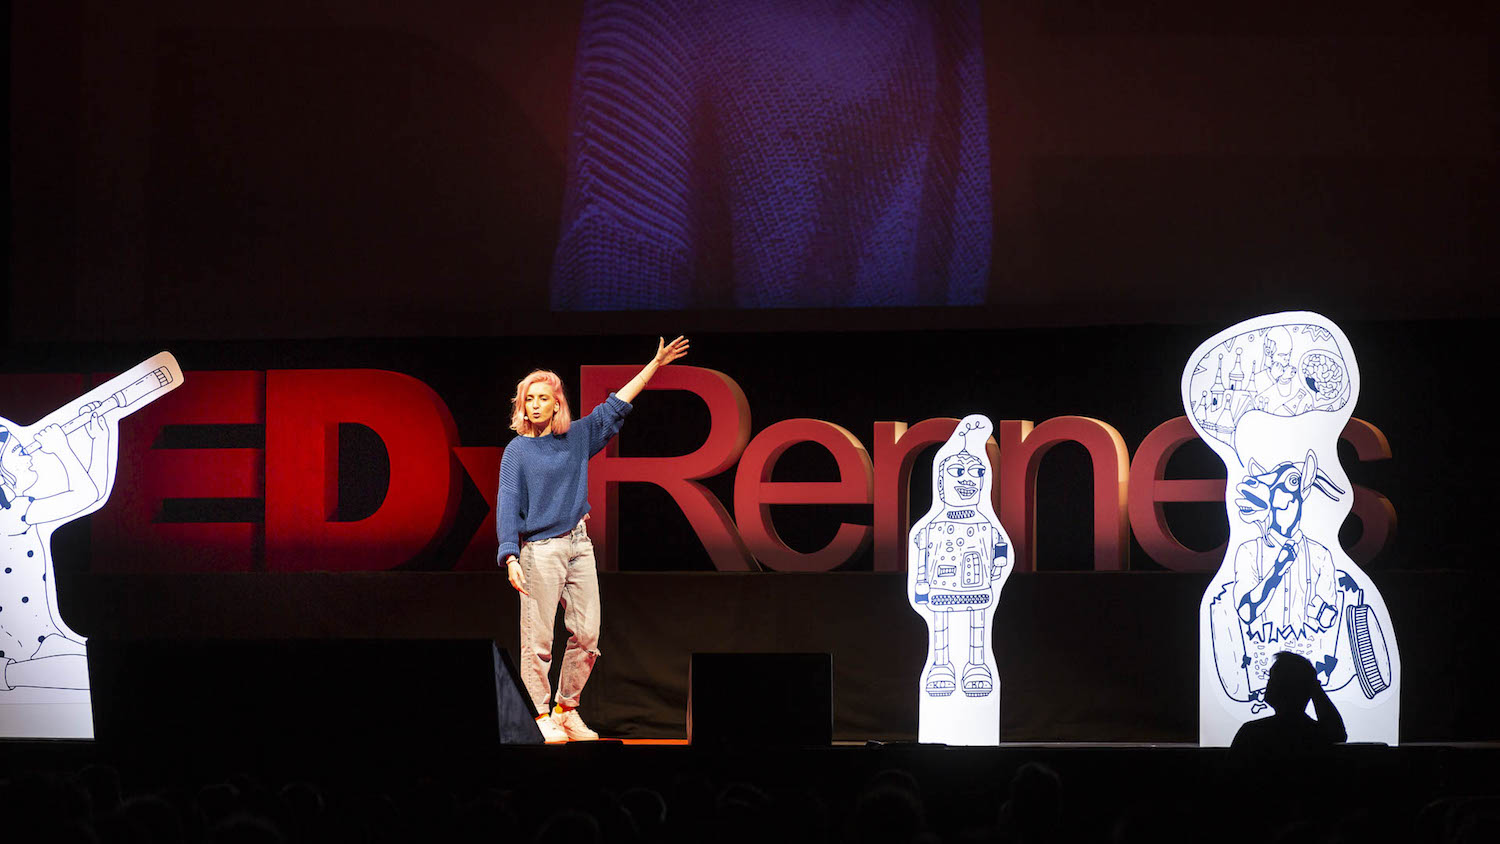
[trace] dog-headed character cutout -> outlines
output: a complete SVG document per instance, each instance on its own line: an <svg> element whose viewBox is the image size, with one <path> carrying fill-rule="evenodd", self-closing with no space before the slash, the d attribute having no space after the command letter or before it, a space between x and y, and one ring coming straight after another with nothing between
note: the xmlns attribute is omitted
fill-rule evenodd
<svg viewBox="0 0 1500 844"><path fill-rule="evenodd" d="M183 374L171 354L163 352L51 412L35 424L24 426L0 417L0 585L0 738L85 738L93 736L85 639L66 625L59 610L50 541L56 527L100 509L112 493L116 463L119 420L181 385Z"/></svg>
<svg viewBox="0 0 1500 844"><path fill-rule="evenodd" d="M1366 574L1343 552L1337 533L1353 504L1352 487L1337 458L1336 444L1359 396L1360 374L1347 338L1335 324L1317 313L1291 312L1261 316L1222 331L1195 350L1182 376L1182 402L1194 428L1227 466L1226 504L1230 533L1225 559L1203 597L1199 613L1199 685L1200 743L1205 746L1227 746L1241 724L1264 713L1267 675L1276 652L1290 651L1308 659L1345 721L1350 741L1398 743L1400 662L1390 618L1383 601Z"/></svg>
<svg viewBox="0 0 1500 844"><path fill-rule="evenodd" d="M1000 592L1011 571L1010 543L992 506L993 476L985 448L994 426L982 414L964 417L933 460L933 507L910 531L908 551L908 598L914 609L924 617L929 629L928 653L919 688L919 741L957 745L996 745L999 741L1000 684L990 642L991 624Z"/></svg>

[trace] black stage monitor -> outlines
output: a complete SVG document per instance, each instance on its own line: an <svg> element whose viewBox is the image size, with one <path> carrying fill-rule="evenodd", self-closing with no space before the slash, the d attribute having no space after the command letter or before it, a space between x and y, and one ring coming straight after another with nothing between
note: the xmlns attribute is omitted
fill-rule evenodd
<svg viewBox="0 0 1500 844"><path fill-rule="evenodd" d="M827 653L695 653L691 655L687 720L688 739L692 745L828 746L832 738L832 656Z"/></svg>

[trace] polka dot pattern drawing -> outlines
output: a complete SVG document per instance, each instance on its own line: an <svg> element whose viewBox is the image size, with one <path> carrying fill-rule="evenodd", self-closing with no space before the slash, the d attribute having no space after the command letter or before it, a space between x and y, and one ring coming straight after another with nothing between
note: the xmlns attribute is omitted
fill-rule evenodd
<svg viewBox="0 0 1500 844"><path fill-rule="evenodd" d="M0 560L5 564L0 583L0 738L92 737L85 639L67 626L60 613L52 572L51 537L56 527L100 509L109 498L114 482L120 420L181 385L182 373L171 353L162 352L68 403L29 426L0 417Z"/></svg>

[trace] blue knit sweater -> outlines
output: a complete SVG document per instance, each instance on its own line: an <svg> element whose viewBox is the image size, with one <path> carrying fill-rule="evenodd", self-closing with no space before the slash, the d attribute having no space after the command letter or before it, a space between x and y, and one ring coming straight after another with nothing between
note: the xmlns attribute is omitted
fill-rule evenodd
<svg viewBox="0 0 1500 844"><path fill-rule="evenodd" d="M588 459L604 448L618 432L632 405L612 394L588 415L574 421L566 434L534 437L517 436L506 446L501 460L496 512L499 547L497 560L502 562L510 555L518 555L520 542L557 536L573 528L589 510L587 473Z"/></svg>

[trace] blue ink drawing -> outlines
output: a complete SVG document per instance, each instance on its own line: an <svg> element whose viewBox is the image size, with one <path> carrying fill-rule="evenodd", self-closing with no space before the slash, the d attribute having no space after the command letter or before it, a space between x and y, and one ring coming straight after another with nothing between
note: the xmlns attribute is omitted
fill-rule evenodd
<svg viewBox="0 0 1500 844"><path fill-rule="evenodd" d="M992 507L993 478L985 447L993 427L988 418L974 414L962 420L933 461L933 506L909 534L908 589L910 604L926 619L929 629L928 657L921 679L919 740L955 744L998 744L998 683L990 646L991 622L1001 588L1011 572L1010 542ZM951 641L954 625L963 637L956 645Z"/></svg>
<svg viewBox="0 0 1500 844"><path fill-rule="evenodd" d="M1227 745L1238 725L1266 708L1265 687L1274 655L1285 650L1307 658L1344 715L1351 740L1396 742L1397 657L1383 600L1338 543L1338 528L1352 506L1351 486L1337 460L1336 441L1352 414L1359 388L1358 369L1339 328L1319 315L1303 312L1265 316L1239 324L1199 347L1182 376L1184 406L1194 427L1225 463L1231 483L1225 495L1231 535L1228 554L1206 593L1200 615L1200 742Z"/></svg>
<svg viewBox="0 0 1500 844"><path fill-rule="evenodd" d="M85 638L70 629L59 613L50 539L56 527L102 508L113 486L120 419L180 385L183 375L171 355L163 352L49 414L34 425L22 426L0 417L0 632L0 737L89 737L92 732Z"/></svg>

